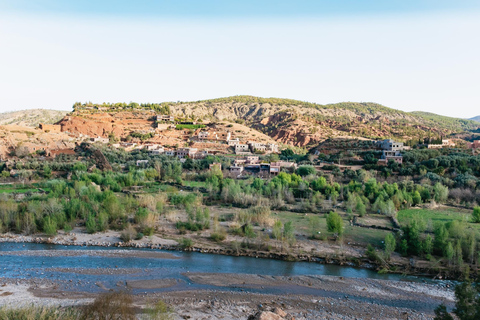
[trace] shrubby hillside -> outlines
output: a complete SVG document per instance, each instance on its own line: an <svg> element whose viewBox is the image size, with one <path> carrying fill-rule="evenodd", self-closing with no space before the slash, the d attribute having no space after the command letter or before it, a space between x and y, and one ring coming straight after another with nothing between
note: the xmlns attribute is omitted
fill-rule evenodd
<svg viewBox="0 0 480 320"><path fill-rule="evenodd" d="M480 122L480 116L475 116L477 117L474 117L470 119L468 119L476 122Z"/></svg>
<svg viewBox="0 0 480 320"><path fill-rule="evenodd" d="M68 112L59 110L35 109L26 110L3 113L0 113L0 125L15 125L31 127L37 127L39 123L52 124L57 122L61 120Z"/></svg>

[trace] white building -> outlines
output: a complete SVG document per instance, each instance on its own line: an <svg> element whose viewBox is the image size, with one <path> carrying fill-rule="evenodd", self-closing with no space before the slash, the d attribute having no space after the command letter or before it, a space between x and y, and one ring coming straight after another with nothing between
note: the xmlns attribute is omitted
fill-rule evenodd
<svg viewBox="0 0 480 320"><path fill-rule="evenodd" d="M386 139L384 140L379 142L381 149L389 151L400 151L404 150L404 144L401 142L395 142L394 140L390 139Z"/></svg>
<svg viewBox="0 0 480 320"><path fill-rule="evenodd" d="M246 144L236 144L235 147L235 151L236 153L241 152L249 152L250 150L248 145Z"/></svg>
<svg viewBox="0 0 480 320"><path fill-rule="evenodd" d="M196 148L179 148L176 153L178 158L185 158L187 157L194 158L196 153L198 152L198 149Z"/></svg>

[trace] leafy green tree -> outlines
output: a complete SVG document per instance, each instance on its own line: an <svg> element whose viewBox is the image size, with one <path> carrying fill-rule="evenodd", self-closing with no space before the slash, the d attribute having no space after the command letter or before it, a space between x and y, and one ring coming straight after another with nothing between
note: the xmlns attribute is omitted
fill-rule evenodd
<svg viewBox="0 0 480 320"><path fill-rule="evenodd" d="M453 246L451 242L448 242L445 251L445 255L450 265L453 261L454 255L455 255L455 251Z"/></svg>
<svg viewBox="0 0 480 320"><path fill-rule="evenodd" d="M294 244L296 239L295 238L295 231L292 220L285 223L283 229L283 235L285 239L288 243L290 245Z"/></svg>
<svg viewBox="0 0 480 320"><path fill-rule="evenodd" d="M318 233L320 228L320 217L319 217L315 215L311 215L308 220L311 237L314 239Z"/></svg>
<svg viewBox="0 0 480 320"><path fill-rule="evenodd" d="M301 176L304 176L313 175L316 173L316 169L312 166L300 166L296 171L297 174Z"/></svg>
<svg viewBox="0 0 480 320"><path fill-rule="evenodd" d="M408 241L405 239L403 239L400 244L400 252L403 256L407 256L409 248Z"/></svg>
<svg viewBox="0 0 480 320"><path fill-rule="evenodd" d="M84 163L80 162L76 162L73 167L73 170L76 171L86 171L87 169L86 165Z"/></svg>
<svg viewBox="0 0 480 320"><path fill-rule="evenodd" d="M474 285L470 282L466 281L455 287L456 306L453 312L455 313L460 320L476 320L480 319L480 294L478 285Z"/></svg>
<svg viewBox="0 0 480 320"><path fill-rule="evenodd" d="M437 203L445 203L448 198L449 191L447 186L443 186L440 182L437 182L434 187L434 198Z"/></svg>
<svg viewBox="0 0 480 320"><path fill-rule="evenodd" d="M478 206L474 208L472 215L472 222L476 223L480 223L480 206Z"/></svg>
<svg viewBox="0 0 480 320"><path fill-rule="evenodd" d="M416 255L420 253L421 253L421 249L420 234L423 230L423 229L420 223L416 220L411 220L408 225L402 227L403 235L403 240L406 240L408 244L408 254L412 254Z"/></svg>
<svg viewBox="0 0 480 320"><path fill-rule="evenodd" d="M455 251L454 255L455 257L455 263L457 267L458 268L460 269L462 267L463 263L463 255L461 243L458 239L457 241L454 249Z"/></svg>
<svg viewBox="0 0 480 320"><path fill-rule="evenodd" d="M417 191L415 191L412 197L413 205L417 205L422 203L422 198L419 192Z"/></svg>
<svg viewBox="0 0 480 320"><path fill-rule="evenodd" d="M390 260L391 254L395 250L396 246L396 241L394 236L390 233L386 235L385 240L385 256L387 260Z"/></svg>
<svg viewBox="0 0 480 320"><path fill-rule="evenodd" d="M43 223L43 231L48 235L55 235L57 232L57 226L56 221L52 218L48 216L44 218Z"/></svg>
<svg viewBox="0 0 480 320"><path fill-rule="evenodd" d="M283 226L281 221L280 220L276 220L273 226L272 231L272 235L275 239L280 240L282 236L282 230Z"/></svg>
<svg viewBox="0 0 480 320"><path fill-rule="evenodd" d="M93 234L94 233L97 231L97 225L95 219L93 215L89 215L87 218L86 223L86 229L87 233Z"/></svg>
<svg viewBox="0 0 480 320"><path fill-rule="evenodd" d="M49 165L45 164L43 167L43 176L48 179L50 178L52 174L52 170Z"/></svg>
<svg viewBox="0 0 480 320"><path fill-rule="evenodd" d="M429 234L428 234L423 242L423 250L426 255L431 255L433 248L433 239L431 235Z"/></svg>
<svg viewBox="0 0 480 320"><path fill-rule="evenodd" d="M98 231L106 231L108 228L108 216L106 212L103 211L99 213L98 218Z"/></svg>
<svg viewBox="0 0 480 320"><path fill-rule="evenodd" d="M358 213L360 217L363 217L366 213L366 207L362 200L358 195L357 197L356 204L356 208L355 208L357 213Z"/></svg>
<svg viewBox="0 0 480 320"><path fill-rule="evenodd" d="M445 255L445 251L447 247L447 243L449 238L449 233L447 229L444 224L440 224L435 226L434 233L435 237L434 242L434 250L438 253L444 255Z"/></svg>
<svg viewBox="0 0 480 320"><path fill-rule="evenodd" d="M336 212L330 212L327 217L327 230L331 232L335 233L339 236L343 235L344 229L344 225L343 220L340 215Z"/></svg>

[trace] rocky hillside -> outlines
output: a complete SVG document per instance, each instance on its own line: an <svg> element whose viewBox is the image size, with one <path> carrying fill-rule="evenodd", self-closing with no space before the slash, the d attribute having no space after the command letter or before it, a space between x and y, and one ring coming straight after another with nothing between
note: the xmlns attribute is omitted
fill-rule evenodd
<svg viewBox="0 0 480 320"><path fill-rule="evenodd" d="M132 142L139 142L141 141L132 134L139 134L143 135L152 134L144 142L157 143L167 146L184 146L191 136L198 133L199 129L196 130L188 129L177 130L169 128L169 124L165 124L163 129L156 130L155 112L151 110L136 109L132 110L118 111L118 110L107 112L103 110L96 112L85 112L77 111L64 117L58 124L61 125L63 131L72 133L77 136L102 137L106 138L113 134L115 138L119 138L123 140L128 140ZM238 138L242 141L250 140L271 143L276 141L263 133L242 124L228 121L210 121L206 120L202 122L206 125L205 129L219 131L228 131L232 132L233 137ZM196 143L191 146L202 148L201 144Z"/></svg>
<svg viewBox="0 0 480 320"><path fill-rule="evenodd" d="M409 113L393 109L374 103L359 103L351 102L323 105L287 99L263 98L248 96L236 96L232 97L190 102L178 102L155 104L104 104L100 105L76 103L74 115L83 118L96 117L106 125L105 131L114 130L111 120L100 120L100 113L107 114L113 117L117 114L128 110L145 112L150 111L153 116L155 110L163 113L168 112L178 118L195 119L201 119L214 122L223 121L239 122L266 134L278 142L298 146L314 146L328 138L343 137L343 138L360 137L376 139L389 137L405 141L411 139L446 136L457 133L474 131L480 129L480 124L473 121L440 116L423 112L415 112Z"/></svg>
<svg viewBox="0 0 480 320"><path fill-rule="evenodd" d="M29 110L25 110L4 113L0 113L0 125L14 125L30 127L38 127L38 123L52 124L57 122L63 118L68 112L66 111L55 110L39 109L33 109Z"/></svg>
<svg viewBox="0 0 480 320"><path fill-rule="evenodd" d="M75 141L65 133L47 133L37 128L15 125L0 125L0 159L4 159L9 155L22 156L39 151L46 150L71 149L75 147Z"/></svg>

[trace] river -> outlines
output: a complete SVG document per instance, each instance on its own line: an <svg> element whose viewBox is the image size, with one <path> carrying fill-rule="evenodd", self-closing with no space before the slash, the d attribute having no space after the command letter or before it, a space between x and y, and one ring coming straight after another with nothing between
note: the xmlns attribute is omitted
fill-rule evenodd
<svg viewBox="0 0 480 320"><path fill-rule="evenodd" d="M428 281L430 280L417 277L392 274L379 274L371 270L346 266L328 265L310 262L294 262L247 257L239 257L191 252L176 252L146 249L68 246L27 243L0 243L0 267L2 277L13 279L27 279L32 278L53 280L70 285L66 286L72 290L79 290L93 292L103 289L118 287L119 283L147 281L151 282L168 279L174 283L170 285L148 288L149 291L161 291L195 289L215 289L216 286L197 283L191 280L190 274L213 274L218 273L288 277L310 275L325 275L349 278L418 281ZM276 293L282 290L298 293L293 288L269 288ZM221 286L223 290L245 290L233 285ZM307 288L302 287L305 293L316 294ZM253 291L259 289L249 288Z"/></svg>

